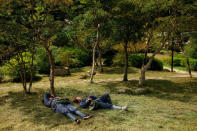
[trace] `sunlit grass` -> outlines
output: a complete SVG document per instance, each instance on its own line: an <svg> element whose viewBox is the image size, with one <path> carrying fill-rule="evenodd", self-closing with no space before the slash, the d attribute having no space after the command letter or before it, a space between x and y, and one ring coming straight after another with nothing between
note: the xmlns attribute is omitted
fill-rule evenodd
<svg viewBox="0 0 197 131"><path fill-rule="evenodd" d="M139 76L139 70L135 68L130 68L129 72L129 77L130 81L126 82L121 82L123 75L120 69L105 68L106 72L101 74L97 73L94 84L89 84L89 79L80 79L80 75L82 75L90 68L86 67L79 72L73 73L71 77L55 77L55 87L58 96L66 97L72 100L74 97L79 95L84 97L93 94L99 96L106 92L111 94L113 104L123 106L127 104L129 105L129 110L128 112L116 110L103 110L91 111L84 109L79 109L83 112L94 115L94 117L88 120L82 120L82 124L77 125L65 116L56 113L42 105L41 100L43 96L43 93L49 91L49 82L48 77L44 76L41 81L35 82L33 85L32 95L26 95L24 94L20 83L6 83L0 84L0 130L43 130L50 131L58 130L63 131L67 130L71 131L82 130L157 130L197 130L197 78L190 79L188 78L175 78L171 79L167 77L173 75L175 76L179 74L167 72L158 72L150 71L146 74L148 78L155 78L162 77L164 80L156 79L146 80L145 87L149 88L151 92L145 95L133 95L129 93L121 94L117 93L119 89L132 90L138 87L138 81L136 80Z"/></svg>

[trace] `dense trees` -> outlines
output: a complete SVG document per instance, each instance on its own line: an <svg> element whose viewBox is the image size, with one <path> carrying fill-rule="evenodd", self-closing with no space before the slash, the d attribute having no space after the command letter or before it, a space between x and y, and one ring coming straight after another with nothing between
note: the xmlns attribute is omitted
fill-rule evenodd
<svg viewBox="0 0 197 131"><path fill-rule="evenodd" d="M111 45L123 45L123 51L118 52L124 54L124 72L123 81L128 81L128 68L129 46L137 47L141 44L144 48L139 52L144 53L144 58L141 69L139 80L139 85L143 85L145 80L146 72L150 67L153 59L166 45L170 46L172 51L172 68L173 66L173 58L174 46L176 45L185 56L188 69L190 76L192 76L190 66L189 67L188 51L184 51L185 48L189 50L187 43L193 43L190 45L195 46L195 37L197 24L196 7L197 3L193 0L186 1L180 0L137 0L74 0L43 0L39 1L31 0L8 0L10 1L0 0L0 57L2 58L0 64L4 62L9 62L11 66L16 63L20 68L16 69L21 78L25 92L27 93L31 91L33 75L35 73L34 69L35 61L36 49L42 46L45 50L48 56L50 65L50 85L51 93L55 96L54 79L54 74L55 62L53 54L53 50L54 46L67 46L80 48L92 54L92 60L91 75L90 82L93 83L93 76L95 69L96 58L97 59L100 67L100 72L103 72L102 61L102 54L105 52L112 52L116 54ZM30 79L29 90L26 89L27 77L27 72ZM151 49L153 53L149 58L147 56ZM28 56L28 63L23 60ZM14 58L16 61L12 63ZM119 47L117 50L121 50Z"/></svg>

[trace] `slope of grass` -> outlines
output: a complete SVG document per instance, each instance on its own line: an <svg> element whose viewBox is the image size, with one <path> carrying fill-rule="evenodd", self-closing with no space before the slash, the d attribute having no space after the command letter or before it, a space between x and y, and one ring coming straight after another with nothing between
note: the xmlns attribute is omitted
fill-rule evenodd
<svg viewBox="0 0 197 131"><path fill-rule="evenodd" d="M81 74L89 68L85 68L79 72L73 73L71 77L55 77L55 83L56 91L58 96L65 97L72 99L76 96L86 96L93 94L100 96L104 93L110 93L112 98L112 102L116 105L124 106L125 104L129 104L129 110L128 112L117 110L103 110L91 111L84 109L80 109L82 112L95 115L94 117L88 120L82 120L81 124L77 125L63 115L55 113L49 108L43 106L41 102L43 95L43 93L49 91L49 84L48 77L44 76L42 80L33 84L33 92L30 96L24 94L20 83L6 83L0 84L0 131L9 130L41 130L52 131L56 130L61 131L69 130L73 131L80 130L131 130L186 130L197 130L197 79L182 78L174 79L165 79L161 80L155 79L146 80L145 87L150 89L151 93L144 95L132 95L131 93L119 94L117 90L121 89L130 90L140 87L137 86L138 81L134 79L127 82L121 82L122 76L120 69L107 68L105 73L96 75L94 80L99 81L90 85L87 80L79 79ZM147 77L165 77L178 74L175 73L165 72L154 72L152 71L147 73ZM138 70L135 68L130 68L129 78L138 78Z"/></svg>

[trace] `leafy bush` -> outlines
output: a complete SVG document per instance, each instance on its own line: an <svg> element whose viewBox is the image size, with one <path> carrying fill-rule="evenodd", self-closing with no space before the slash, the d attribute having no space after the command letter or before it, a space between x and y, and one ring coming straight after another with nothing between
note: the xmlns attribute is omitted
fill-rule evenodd
<svg viewBox="0 0 197 131"><path fill-rule="evenodd" d="M17 82L21 81L20 74L19 76L19 71L24 71L24 64L26 68L26 80L29 81L30 79L30 75L31 69L30 71L31 58L31 54L28 52L26 52L22 54L22 57L16 56L9 60L9 62L7 62L4 66L4 70L5 68L4 74L8 74L14 81L19 81ZM37 74L37 69L36 64L37 64L34 60L34 66L35 64L34 68L33 77L35 77L36 72ZM21 62L18 62L18 58L19 60ZM22 59L23 57L23 61L22 63Z"/></svg>
<svg viewBox="0 0 197 131"><path fill-rule="evenodd" d="M157 59L153 59L151 66L149 69L150 70L155 70L159 71L163 70L163 65L162 61L161 61Z"/></svg>
<svg viewBox="0 0 197 131"><path fill-rule="evenodd" d="M129 67L130 66L138 68L142 68L141 67L143 63L144 55L129 55L128 60ZM116 54L113 60L113 65L118 66L124 66L124 60L125 62L124 55L119 53L117 54ZM159 60L154 58L150 67L149 70L163 70L163 63ZM147 57L147 60L149 60L149 57Z"/></svg>
<svg viewBox="0 0 197 131"><path fill-rule="evenodd" d="M142 55L130 55L128 59L129 59L129 65L137 68L141 68L143 63L144 56Z"/></svg>
<svg viewBox="0 0 197 131"><path fill-rule="evenodd" d="M79 48L67 47L63 47L65 48L60 48L54 51L55 60L55 64L58 65L64 66L68 66L72 68L81 67L86 66L91 64L91 56L88 54L89 53Z"/></svg>
<svg viewBox="0 0 197 131"><path fill-rule="evenodd" d="M107 66L111 66L113 63L113 56L108 56L110 57L106 57L104 61L104 65Z"/></svg>
<svg viewBox="0 0 197 131"><path fill-rule="evenodd" d="M190 65L191 70L197 71L197 59L189 59ZM186 60L185 59L181 59L181 66L187 67L186 66Z"/></svg>
<svg viewBox="0 0 197 131"><path fill-rule="evenodd" d="M197 47L195 46L196 47L185 46L184 51L185 49L186 54L191 58L197 59Z"/></svg>
<svg viewBox="0 0 197 131"><path fill-rule="evenodd" d="M107 66L111 66L113 63L114 56L116 55L116 51L111 49L109 50L108 51L104 53L102 57L104 58L104 65Z"/></svg>
<svg viewBox="0 0 197 131"><path fill-rule="evenodd" d="M175 57L174 58L174 66L177 66L186 67L186 58L181 54ZM197 71L197 59L195 59L189 58L190 66L191 70ZM163 61L165 64L170 65L171 65L171 58L165 58Z"/></svg>
<svg viewBox="0 0 197 131"><path fill-rule="evenodd" d="M0 67L0 84L2 81L4 76L3 71Z"/></svg>
<svg viewBox="0 0 197 131"><path fill-rule="evenodd" d="M50 65L48 55L46 53L44 48L37 48L36 52L37 51L35 58L35 60L37 64L37 68L39 72L40 73L49 74L50 72Z"/></svg>
<svg viewBox="0 0 197 131"><path fill-rule="evenodd" d="M125 60L124 55L123 55L119 53L118 53L114 56L113 61L113 66L124 66L125 62Z"/></svg>
<svg viewBox="0 0 197 131"><path fill-rule="evenodd" d="M174 57L173 64L175 66L181 66L181 59L183 58L180 58ZM167 58L163 59L163 62L166 64L171 65L171 58Z"/></svg>
<svg viewBox="0 0 197 131"><path fill-rule="evenodd" d="M130 56L129 57L129 65L134 67L141 68L142 64L143 64L144 56L145 55L132 55ZM163 63L159 60L155 58L152 60L152 61L151 65L149 69L150 70L163 70ZM147 61L149 61L150 57L147 57Z"/></svg>

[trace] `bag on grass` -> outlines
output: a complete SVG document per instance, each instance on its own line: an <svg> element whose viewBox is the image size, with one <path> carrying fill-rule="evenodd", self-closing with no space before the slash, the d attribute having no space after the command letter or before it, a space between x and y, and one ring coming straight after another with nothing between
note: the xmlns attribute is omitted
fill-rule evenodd
<svg viewBox="0 0 197 131"><path fill-rule="evenodd" d="M70 103L69 99L65 98L60 98L62 99L58 99L57 102L57 103L62 104L66 104L64 105L70 104Z"/></svg>

